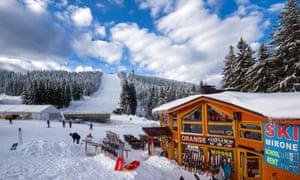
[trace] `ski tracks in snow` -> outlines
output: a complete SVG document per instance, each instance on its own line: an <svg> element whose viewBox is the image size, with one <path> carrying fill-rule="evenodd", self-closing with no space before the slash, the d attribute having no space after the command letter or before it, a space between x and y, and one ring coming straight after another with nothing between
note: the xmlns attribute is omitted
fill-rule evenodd
<svg viewBox="0 0 300 180"><path fill-rule="evenodd" d="M121 83L119 78L117 74L103 74L101 82L101 85L97 92L96 92L92 95L89 97L84 97L87 99L80 102L75 102L68 108L72 111L82 112L101 113L111 113L119 104L120 95L121 91Z"/></svg>

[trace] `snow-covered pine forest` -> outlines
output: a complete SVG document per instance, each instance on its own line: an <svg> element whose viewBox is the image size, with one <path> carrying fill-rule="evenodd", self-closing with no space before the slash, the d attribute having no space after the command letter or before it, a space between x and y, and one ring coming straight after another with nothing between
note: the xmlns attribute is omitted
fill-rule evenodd
<svg viewBox="0 0 300 180"><path fill-rule="evenodd" d="M33 71L23 74L16 72L2 71L0 74L0 93L4 93L11 96L22 96L22 104L50 104L55 106L59 108L64 107L68 107L71 100L80 100L84 96L88 96L97 91L101 83L101 78L103 73L98 71L90 72L80 72L54 71Z"/></svg>
<svg viewBox="0 0 300 180"><path fill-rule="evenodd" d="M120 98L120 104L127 114L135 114L146 117L153 120L152 110L153 108L170 101L191 95L199 92L199 87L196 85L191 83L183 82L161 78L156 77L148 76L137 75L132 72L128 75L124 72L120 72L119 77L121 78L122 88L122 92Z"/></svg>
<svg viewBox="0 0 300 180"><path fill-rule="evenodd" d="M278 18L278 24L272 26L271 39L269 43L262 43L257 52L253 51L249 44L242 38L238 42L235 49L232 45L229 48L229 52L225 58L225 65L223 71L223 88L233 88L239 91L248 92L286 92L295 91L295 84L300 83L300 0L288 0ZM237 53L233 52L237 49Z"/></svg>

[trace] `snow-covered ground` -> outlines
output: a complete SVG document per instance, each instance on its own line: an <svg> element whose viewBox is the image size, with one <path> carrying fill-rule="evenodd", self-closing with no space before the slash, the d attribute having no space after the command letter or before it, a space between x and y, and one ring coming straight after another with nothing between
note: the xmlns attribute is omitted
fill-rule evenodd
<svg viewBox="0 0 300 180"><path fill-rule="evenodd" d="M63 128L61 122L55 121L50 122L51 128L47 128L45 121L25 120L15 120L11 126L7 120L0 120L0 179L4 179L8 180L13 179L36 179L40 180L45 179L68 179L72 180L81 179L94 179L105 180L109 179L118 180L145 180L174 180L179 179L181 175L186 179L195 179L194 174L184 170L174 162L158 155L148 156L147 149L143 150L133 150L127 143L125 147L130 149L128 159L125 158L125 163L138 159L141 163L137 170L125 172L114 171L114 167L116 161L99 152L94 156L87 155L95 152L94 147L88 146L88 152L85 151L84 144L73 144L72 139L68 134L72 132L78 132L81 136L83 140L88 133L92 133L94 141L101 142L107 131L110 130L118 134L122 140L124 134L131 134L137 136L143 134L142 127L147 127L158 126L158 122L151 121L133 116L131 121L127 115L112 115L110 123L96 124L95 122L93 130L89 130L88 124L73 124L72 129L67 126ZM18 145L17 150L9 150L12 144L20 141L20 137L19 128L21 128L22 140L22 144ZM209 178L205 176L202 176L201 180Z"/></svg>
<svg viewBox="0 0 300 180"><path fill-rule="evenodd" d="M68 111L82 112L103 113L110 113L119 106L119 101L121 90L121 83L119 78L117 74L103 74L101 82L101 85L98 91L96 92L91 96L85 96L83 101L71 102L71 105L65 110Z"/></svg>

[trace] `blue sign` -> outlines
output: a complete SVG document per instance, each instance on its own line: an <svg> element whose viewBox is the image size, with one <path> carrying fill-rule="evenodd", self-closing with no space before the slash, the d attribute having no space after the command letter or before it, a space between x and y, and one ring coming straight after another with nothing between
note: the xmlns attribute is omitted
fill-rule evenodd
<svg viewBox="0 0 300 180"><path fill-rule="evenodd" d="M264 162L269 165L273 166L277 168L282 169L295 174L299 174L300 157L300 125L277 124L269 122L265 122L264 125Z"/></svg>

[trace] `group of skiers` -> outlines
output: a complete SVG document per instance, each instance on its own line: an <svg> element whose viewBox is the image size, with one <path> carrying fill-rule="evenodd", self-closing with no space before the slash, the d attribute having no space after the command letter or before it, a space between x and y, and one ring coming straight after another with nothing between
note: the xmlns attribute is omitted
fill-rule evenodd
<svg viewBox="0 0 300 180"><path fill-rule="evenodd" d="M66 122L65 120L62 120L62 124L63 128L65 128ZM72 120L69 120L69 128L72 128Z"/></svg>
<svg viewBox="0 0 300 180"><path fill-rule="evenodd" d="M91 121L89 124L89 130L93 130L93 124ZM66 122L65 120L62 120L62 127L65 128ZM72 120L69 120L69 128L72 128ZM47 123L49 126L48 122ZM49 121L49 120L48 119L48 121Z"/></svg>

